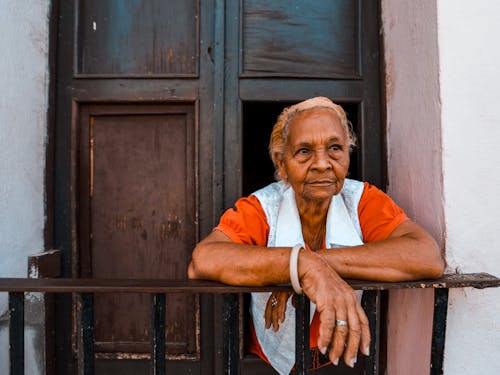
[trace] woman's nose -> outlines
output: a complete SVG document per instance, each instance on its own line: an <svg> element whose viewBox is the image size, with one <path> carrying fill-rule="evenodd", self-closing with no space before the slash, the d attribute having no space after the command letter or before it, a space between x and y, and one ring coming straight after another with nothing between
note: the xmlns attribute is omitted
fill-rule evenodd
<svg viewBox="0 0 500 375"><path fill-rule="evenodd" d="M331 165L329 160L328 153L324 151L318 151L314 153L314 156L313 161L311 167L318 170L323 170L330 169Z"/></svg>

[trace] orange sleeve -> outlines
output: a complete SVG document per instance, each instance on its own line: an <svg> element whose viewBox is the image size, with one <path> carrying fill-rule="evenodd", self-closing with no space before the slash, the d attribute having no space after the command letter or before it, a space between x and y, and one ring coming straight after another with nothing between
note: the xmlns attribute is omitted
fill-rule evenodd
<svg viewBox="0 0 500 375"><path fill-rule="evenodd" d="M214 230L220 230L230 238L233 242L238 243L249 244L259 246L266 246L269 232L269 227L265 213L258 199L253 195L246 198L242 198L238 200L233 208L227 210L222 216L218 225Z"/></svg>
<svg viewBox="0 0 500 375"><path fill-rule="evenodd" d="M394 230L397 226L408 219L404 212L389 196L376 187L365 182L365 188L359 203L358 212L364 243L386 239Z"/></svg>

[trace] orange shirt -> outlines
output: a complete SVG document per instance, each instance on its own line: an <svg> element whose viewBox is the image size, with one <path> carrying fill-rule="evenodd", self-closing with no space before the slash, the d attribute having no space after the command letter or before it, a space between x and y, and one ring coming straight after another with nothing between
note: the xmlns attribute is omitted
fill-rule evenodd
<svg viewBox="0 0 500 375"><path fill-rule="evenodd" d="M386 239L397 226L408 219L402 209L394 203L390 197L376 187L365 182L364 190L359 202L358 213L364 243ZM270 228L267 222L265 213L259 201L255 196L251 195L247 198L242 198L238 200L233 208L227 210L221 218L219 224L214 230L219 230L226 234L233 242L261 246L266 246ZM269 363L258 342L254 331L253 324L250 324L250 336L247 342L247 349ZM315 312L310 330L310 348L317 347L317 340L319 332L319 316Z"/></svg>

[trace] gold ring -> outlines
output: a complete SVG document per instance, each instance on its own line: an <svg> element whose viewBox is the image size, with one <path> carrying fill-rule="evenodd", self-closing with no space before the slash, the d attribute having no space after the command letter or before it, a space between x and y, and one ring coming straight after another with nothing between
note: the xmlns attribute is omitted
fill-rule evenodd
<svg viewBox="0 0 500 375"><path fill-rule="evenodd" d="M276 297L274 296L272 296L271 299L271 303L272 307L275 307L278 303L278 301Z"/></svg>

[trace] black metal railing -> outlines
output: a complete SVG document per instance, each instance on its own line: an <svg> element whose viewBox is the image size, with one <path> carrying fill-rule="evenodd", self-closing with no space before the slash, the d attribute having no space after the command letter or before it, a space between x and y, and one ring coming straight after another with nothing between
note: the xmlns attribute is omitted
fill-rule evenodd
<svg viewBox="0 0 500 375"><path fill-rule="evenodd" d="M29 292L58 293L76 293L81 295L81 334L83 345L82 355L83 371L85 375L94 375L94 312L93 299L95 293L144 293L151 294L151 364L154 375L166 375L166 352L165 329L166 295L178 293L203 294L223 294L223 358L224 374L229 375L238 374L240 369L239 342L239 293L291 290L290 286L234 287L218 283L206 281L163 280L71 279L56 278L42 279L0 278L0 292L9 292L10 330L10 375L24 375L24 293ZM380 294L381 290L416 288L435 288L433 336L430 374L442 374L442 367L449 288L472 287L476 288L499 287L500 279L487 274L446 275L438 280L424 280L411 282L387 283L347 280L355 290L365 290L363 304L369 320L372 337L370 356L365 359L365 374L378 374L380 306ZM299 296L296 310L296 374L306 375L310 366L309 329L309 302L306 296Z"/></svg>

